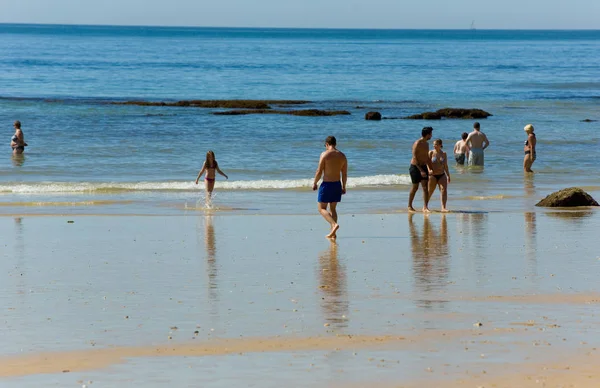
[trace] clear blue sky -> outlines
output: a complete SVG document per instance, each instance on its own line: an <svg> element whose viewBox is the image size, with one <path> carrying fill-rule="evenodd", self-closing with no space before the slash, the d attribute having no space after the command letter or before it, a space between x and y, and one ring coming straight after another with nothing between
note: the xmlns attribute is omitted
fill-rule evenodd
<svg viewBox="0 0 600 388"><path fill-rule="evenodd" d="M600 0L363 0L155 0L0 0L0 23L99 24L122 25L200 26L253 27L360 28L450 28L467 29L475 19L475 27L483 29L600 29Z"/></svg>

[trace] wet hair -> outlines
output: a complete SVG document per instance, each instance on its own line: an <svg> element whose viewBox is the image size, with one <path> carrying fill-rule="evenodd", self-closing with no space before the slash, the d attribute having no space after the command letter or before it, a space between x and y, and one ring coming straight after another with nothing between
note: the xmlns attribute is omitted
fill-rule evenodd
<svg viewBox="0 0 600 388"><path fill-rule="evenodd" d="M427 135L431 135L433 130L433 128L431 127L424 127L422 130L422 137L426 137Z"/></svg>
<svg viewBox="0 0 600 388"><path fill-rule="evenodd" d="M209 150L206 155L205 166L207 168L217 168L218 164L215 158L215 155L213 151L211 150ZM212 159L212 162L209 160Z"/></svg>
<svg viewBox="0 0 600 388"><path fill-rule="evenodd" d="M467 139L468 135L468 133L467 132L463 132L461 136L462 139L465 140Z"/></svg>
<svg viewBox="0 0 600 388"><path fill-rule="evenodd" d="M473 125L473 128L478 129L480 129L480 124L479 122L475 122Z"/></svg>
<svg viewBox="0 0 600 388"><path fill-rule="evenodd" d="M21 122L18 120L17 119L14 123L14 126L19 129L21 128Z"/></svg>
<svg viewBox="0 0 600 388"><path fill-rule="evenodd" d="M325 143L328 145L332 146L336 146L336 138L333 136L329 136L325 139Z"/></svg>
<svg viewBox="0 0 600 388"><path fill-rule="evenodd" d="M439 144L441 148L442 146L443 148L443 143L441 139L435 139L433 143L435 146L435 144Z"/></svg>

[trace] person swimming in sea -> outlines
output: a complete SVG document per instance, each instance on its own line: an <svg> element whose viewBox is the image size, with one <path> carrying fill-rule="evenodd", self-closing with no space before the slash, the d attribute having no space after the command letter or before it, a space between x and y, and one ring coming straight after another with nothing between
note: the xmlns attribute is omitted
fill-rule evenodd
<svg viewBox="0 0 600 388"><path fill-rule="evenodd" d="M14 154L22 154L24 151L27 144L24 140L24 136L23 132L21 128L21 122L17 120L14 122L15 134L12 136L10 145Z"/></svg>
<svg viewBox="0 0 600 388"><path fill-rule="evenodd" d="M198 184L200 178L205 172L206 174L204 179L205 181L206 195L206 203L209 204L211 200L212 194L214 188L216 177L216 172L228 179L228 177L225 173L220 170L218 163L215 158L215 153L211 150L209 150L206 155L206 159L196 179L195 183Z"/></svg>
<svg viewBox="0 0 600 388"><path fill-rule="evenodd" d="M469 156L469 147L466 141L469 133L463 132L461 136L461 140L456 142L454 148L454 155L457 165L464 165Z"/></svg>
<svg viewBox="0 0 600 388"><path fill-rule="evenodd" d="M434 147L433 151L429 151L429 157L431 161L431 167L429 173L430 177L428 183L429 200L430 200L435 190L436 186L439 186L441 197L442 212L448 212L446 205L447 201L447 187L451 180L447 160L447 154L442 150L443 144L441 139L436 139L433 143Z"/></svg>
<svg viewBox="0 0 600 388"><path fill-rule="evenodd" d="M317 170L314 177L313 186L313 190L318 190L318 208L319 212L330 225L330 232L326 237L332 239L336 238L339 227L337 210L337 204L341 201L342 195L346 194L346 189L348 165L346 156L340 151L336 147L337 142L335 136L328 136L325 141L325 146L326 150L321 154ZM322 177L323 180L319 188L318 185Z"/></svg>
<svg viewBox="0 0 600 388"><path fill-rule="evenodd" d="M536 145L537 141L533 125L529 124L524 127L524 131L526 132L528 137L524 144L524 152L525 154L523 163L523 167L525 172L534 172L531 169L532 165L536 159Z"/></svg>

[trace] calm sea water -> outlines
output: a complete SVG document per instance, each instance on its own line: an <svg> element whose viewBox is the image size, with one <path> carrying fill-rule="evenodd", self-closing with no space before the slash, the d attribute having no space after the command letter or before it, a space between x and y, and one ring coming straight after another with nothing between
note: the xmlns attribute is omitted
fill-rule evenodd
<svg viewBox="0 0 600 388"><path fill-rule="evenodd" d="M377 110L387 117L398 117L445 107L481 108L495 115L482 122L482 129L491 140L484 172L451 168L450 207L465 209L530 207L539 197L562 187L580 185L593 192L600 189L595 152L600 144L599 123L580 120L600 118L600 31L444 31L245 29L0 25L0 122L6 137L4 157L0 156L0 213L44 212L126 212L174 213L197 208L202 194L193 182L208 149L214 150L230 181L217 181L216 206L222 209L244 209L250 212L313 212L315 197L308 189L325 137L333 133L350 161L350 191L344 200L349 212L405 207L411 144L425 125L432 125L449 152L462 132L471 130L472 120L415 121L403 120L364 121L365 111ZM350 116L312 118L277 115L214 116L215 109L115 106L106 102L132 99L165 101L185 99L306 99L310 108L350 110ZM539 143L534 178L522 177L524 124L535 125ZM13 120L21 120L28 145L25 158L12 158L9 146Z"/></svg>

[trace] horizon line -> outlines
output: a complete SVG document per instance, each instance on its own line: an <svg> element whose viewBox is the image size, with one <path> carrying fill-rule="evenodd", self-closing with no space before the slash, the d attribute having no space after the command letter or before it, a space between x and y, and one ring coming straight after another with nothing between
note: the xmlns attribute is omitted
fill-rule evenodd
<svg viewBox="0 0 600 388"><path fill-rule="evenodd" d="M483 28L479 28L473 29L469 27L463 28L384 28L370 27L366 28L350 27L271 27L263 26L259 27L243 26L220 26L166 25L136 24L87 24L65 23L37 23L15 22L0 22L0 26L4 25L23 26L61 26L84 27L114 27L147 28L181 28L192 29L196 28L217 29L264 29L287 30L346 30L381 31L584 31L593 32L600 31L600 29L571 29L559 28L553 29L549 28L535 29L525 29L521 28L517 29L509 28L493 28L489 29Z"/></svg>

